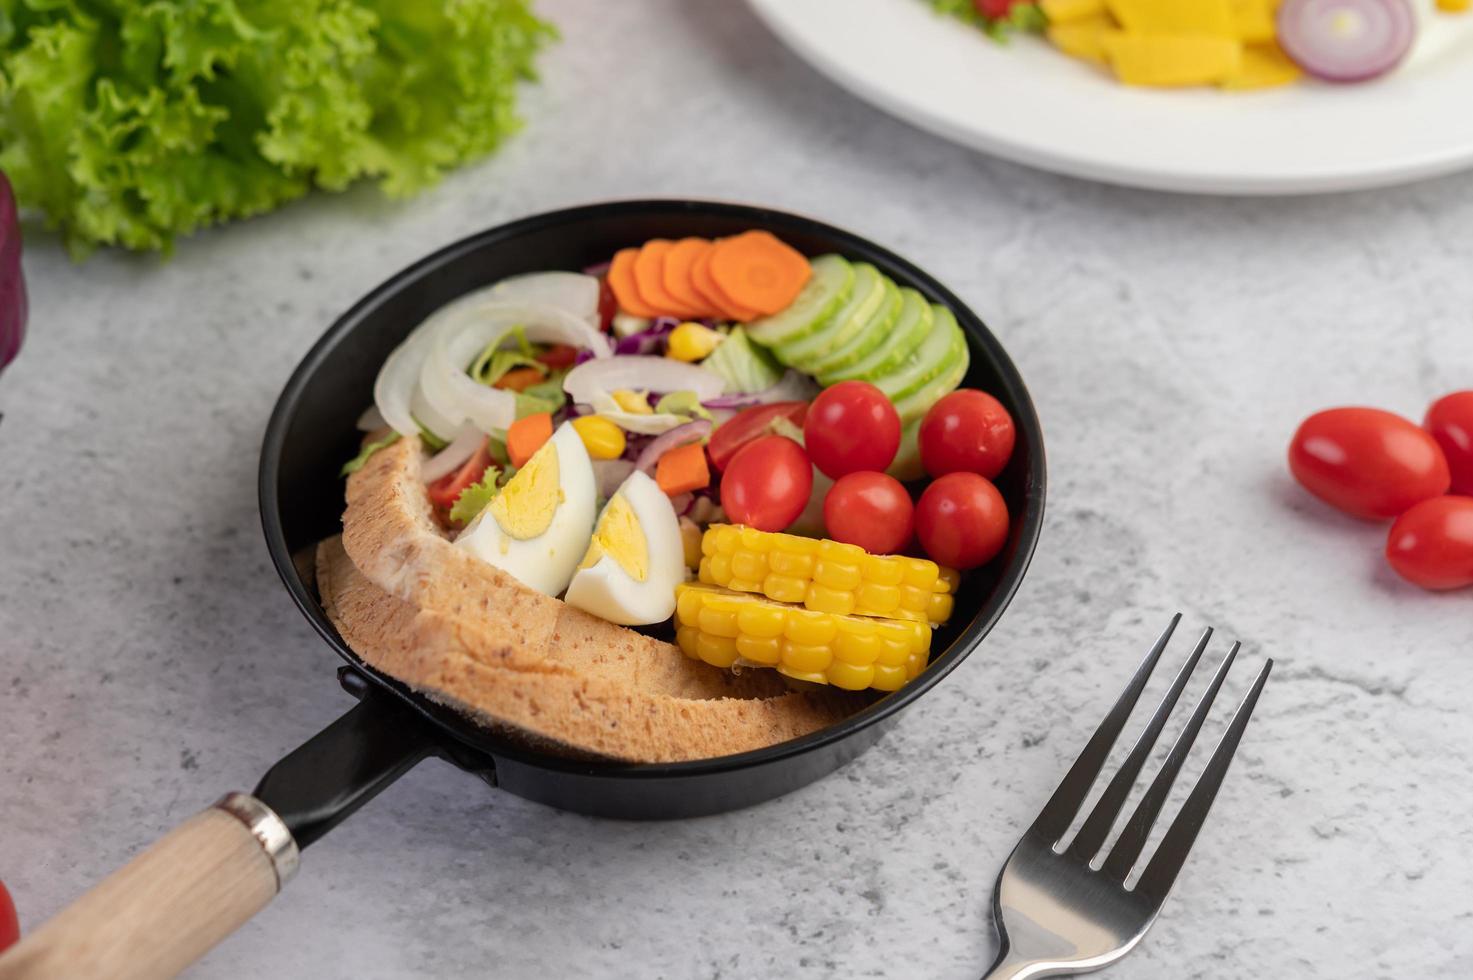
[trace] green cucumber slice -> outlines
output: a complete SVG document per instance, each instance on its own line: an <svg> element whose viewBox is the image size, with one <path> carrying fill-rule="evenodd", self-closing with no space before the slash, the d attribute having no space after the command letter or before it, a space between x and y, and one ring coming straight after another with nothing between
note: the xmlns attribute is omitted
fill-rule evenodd
<svg viewBox="0 0 1473 980"><path fill-rule="evenodd" d="M817 330L843 304L850 294L855 276L853 266L841 256L829 254L811 260L812 275L793 302L785 309L775 314L757 319L746 324L746 332L755 341L769 347L798 340Z"/></svg>
<svg viewBox="0 0 1473 980"><path fill-rule="evenodd" d="M899 445L895 458L886 470L887 474L903 483L919 479L926 475L921 461L918 442L918 431L921 419L917 418L903 426Z"/></svg>
<svg viewBox="0 0 1473 980"><path fill-rule="evenodd" d="M778 344L773 351L782 362L799 368L811 374L809 364L847 342L861 330L885 300L885 278L872 264L860 262L853 264L854 280L848 299L816 330L798 339Z"/></svg>
<svg viewBox="0 0 1473 980"><path fill-rule="evenodd" d="M898 316L888 335L879 346L858 361L846 367L832 369L819 375L819 381L826 386L848 379L872 380L898 369L922 343L931 330L934 320L931 307L920 293L910 287L901 287L899 291L902 299L902 305Z"/></svg>
<svg viewBox="0 0 1473 980"><path fill-rule="evenodd" d="M917 425L933 405L960 385L969 367L969 350L964 342L960 349L960 355L948 363L944 371L912 393L894 402L895 408L907 430L912 423Z"/></svg>
<svg viewBox="0 0 1473 980"><path fill-rule="evenodd" d="M966 356L965 340L953 315L946 307L935 305L932 310L936 321L930 334L907 362L892 374L883 376L873 382L894 402L901 400L924 387L926 383L945 372L952 360Z"/></svg>
<svg viewBox="0 0 1473 980"><path fill-rule="evenodd" d="M883 301L873 314L849 341L819 358L809 361L806 367L810 374L818 375L828 373L858 362L886 340L898 317L903 304L900 288L887 278L882 277L885 295Z"/></svg>

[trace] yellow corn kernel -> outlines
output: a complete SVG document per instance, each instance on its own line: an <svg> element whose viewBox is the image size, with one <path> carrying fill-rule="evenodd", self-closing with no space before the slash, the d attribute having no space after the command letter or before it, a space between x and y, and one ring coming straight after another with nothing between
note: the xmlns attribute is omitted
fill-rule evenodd
<svg viewBox="0 0 1473 980"><path fill-rule="evenodd" d="M611 392L611 396L620 409L631 414L653 414L653 410L650 406L646 392L624 389L619 389Z"/></svg>
<svg viewBox="0 0 1473 980"><path fill-rule="evenodd" d="M821 613L707 585L684 583L676 588L677 642L685 654L718 667L745 666L773 667L788 677L850 690L872 687L884 691L896 690L923 669L929 652L931 629L924 623Z"/></svg>
<svg viewBox="0 0 1473 980"><path fill-rule="evenodd" d="M697 569L701 563L702 559L701 549L702 533L699 527L689 517L681 516L678 522L681 535L684 561L688 568Z"/></svg>
<svg viewBox="0 0 1473 980"><path fill-rule="evenodd" d="M668 340L667 357L684 362L694 362L699 361L710 355L725 338L723 334L697 322L685 322L678 325L670 334Z"/></svg>
<svg viewBox="0 0 1473 980"><path fill-rule="evenodd" d="M761 531L744 526L712 525L703 536L699 581L738 591L759 593L779 602L800 603L818 612L942 623L944 619L929 618L934 611L950 615L951 602L931 602L931 594L950 595L959 580L959 573L924 559L898 555L871 555L851 544Z"/></svg>
<svg viewBox="0 0 1473 980"><path fill-rule="evenodd" d="M583 443L590 457L603 460L617 459L622 456L626 447L626 438L623 430L606 418L595 415L585 415L572 420L572 425Z"/></svg>
<svg viewBox="0 0 1473 980"><path fill-rule="evenodd" d="M948 594L933 593L928 602L926 618L931 622L944 623L949 619L954 607L954 598Z"/></svg>

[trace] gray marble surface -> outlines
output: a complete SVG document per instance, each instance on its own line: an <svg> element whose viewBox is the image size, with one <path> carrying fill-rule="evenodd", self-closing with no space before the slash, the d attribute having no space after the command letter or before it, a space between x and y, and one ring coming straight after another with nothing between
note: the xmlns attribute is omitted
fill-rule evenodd
<svg viewBox="0 0 1473 980"><path fill-rule="evenodd" d="M45 237L28 243L34 329L23 357L0 381L0 867L31 926L224 790L250 787L267 766L348 707L327 652L280 589L260 538L253 486L259 441L271 404L293 365L334 316L381 279L440 244L510 218L566 204L632 195L693 195L766 202L842 223L924 264L978 310L1007 345L1032 389L1048 434L1049 518L1032 570L1007 615L982 648L867 755L818 785L753 810L682 823L626 825L555 812L493 790L438 762L421 766L306 854L299 880L193 971L195 977L976 977L994 950L986 916L995 871L1171 610L1244 641L1248 666L1271 654L1279 667L1196 853L1157 927L1115 975L1148 978L1473 976L1472 594L1428 596L1398 582L1379 559L1385 529L1346 520L1307 499L1287 478L1282 453L1299 418L1329 404L1371 402L1418 417L1431 397L1473 382L1473 174L1367 195L1260 201L1166 196L1086 184L984 158L911 129L834 89L787 52L736 2L544 3L565 34L524 103L531 123L504 151L409 204L388 204L369 191L322 198L185 242L172 262L104 253L75 266Z"/></svg>

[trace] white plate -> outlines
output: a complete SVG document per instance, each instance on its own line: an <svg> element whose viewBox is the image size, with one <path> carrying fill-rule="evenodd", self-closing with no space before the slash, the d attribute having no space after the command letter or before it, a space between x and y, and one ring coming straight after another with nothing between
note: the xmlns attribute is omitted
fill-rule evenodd
<svg viewBox="0 0 1473 980"><path fill-rule="evenodd" d="M838 84L902 119L960 143L1016 161L1076 176L1156 189L1231 194L1284 194L1343 190L1395 184L1473 166L1473 15L1434 14L1429 0L1418 0L1422 26L1413 54L1396 72L1371 83L1338 86L1309 82L1253 93L1224 93L1212 89L1152 90L1120 86L1093 68L1054 51L1041 39L1023 36L1001 46L970 26L935 13L926 0L747 0L760 17L795 51Z"/></svg>

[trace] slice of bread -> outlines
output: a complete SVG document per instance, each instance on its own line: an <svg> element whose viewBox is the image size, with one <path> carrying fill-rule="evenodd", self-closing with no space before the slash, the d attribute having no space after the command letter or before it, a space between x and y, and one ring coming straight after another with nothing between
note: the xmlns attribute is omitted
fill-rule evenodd
<svg viewBox="0 0 1473 980"><path fill-rule="evenodd" d="M864 698L835 691L791 693L775 671L751 670L736 674L688 659L673 645L604 621L528 588L501 571L454 547L434 520L420 477L421 453L417 439L405 439L375 454L349 481L343 537L323 542L318 553L318 587L327 613L350 646L370 664L438 700L454 705L495 727L508 728L562 750L627 761L677 761L726 755L775 744L826 727L868 702Z"/></svg>

